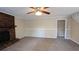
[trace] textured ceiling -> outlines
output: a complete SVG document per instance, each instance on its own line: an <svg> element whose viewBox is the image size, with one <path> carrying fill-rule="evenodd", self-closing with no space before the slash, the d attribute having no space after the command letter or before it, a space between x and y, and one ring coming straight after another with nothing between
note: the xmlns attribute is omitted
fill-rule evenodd
<svg viewBox="0 0 79 59"><path fill-rule="evenodd" d="M52 13L49 15L36 16L36 15L31 14L27 15L29 14L25 14L30 11L30 8L24 7L0 7L0 12L2 12L10 14L15 16L16 17L24 19L31 19L35 18L33 19L38 18L42 18L46 17L44 18L55 17L66 17L74 13L79 12L79 8L77 7L52 7L48 8L48 11Z"/></svg>

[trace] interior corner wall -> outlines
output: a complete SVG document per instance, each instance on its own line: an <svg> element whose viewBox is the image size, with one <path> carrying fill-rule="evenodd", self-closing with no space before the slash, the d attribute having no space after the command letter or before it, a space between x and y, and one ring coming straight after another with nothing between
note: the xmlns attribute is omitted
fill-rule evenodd
<svg viewBox="0 0 79 59"><path fill-rule="evenodd" d="M79 43L79 16L77 15L75 16L73 16L73 18L71 22L71 40L77 43L78 45Z"/></svg>
<svg viewBox="0 0 79 59"><path fill-rule="evenodd" d="M16 24L15 30L16 34L16 38L20 38L24 37L25 33L25 29L24 24L25 26L24 22L25 22L23 19L15 18L15 26Z"/></svg>

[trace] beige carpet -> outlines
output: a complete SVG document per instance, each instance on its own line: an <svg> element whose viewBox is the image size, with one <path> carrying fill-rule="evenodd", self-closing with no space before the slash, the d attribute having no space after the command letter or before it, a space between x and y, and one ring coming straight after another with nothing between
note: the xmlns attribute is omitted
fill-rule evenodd
<svg viewBox="0 0 79 59"><path fill-rule="evenodd" d="M79 45L70 40L60 39L50 39L44 38L40 38L26 37L28 38L24 38L19 41L16 43L2 50L3 51L79 51Z"/></svg>

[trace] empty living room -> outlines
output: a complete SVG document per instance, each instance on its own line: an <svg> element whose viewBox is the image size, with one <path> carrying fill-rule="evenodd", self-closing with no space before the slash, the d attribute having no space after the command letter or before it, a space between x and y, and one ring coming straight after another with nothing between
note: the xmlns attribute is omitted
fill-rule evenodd
<svg viewBox="0 0 79 59"><path fill-rule="evenodd" d="M0 50L3 51L79 51L79 7L0 7Z"/></svg>

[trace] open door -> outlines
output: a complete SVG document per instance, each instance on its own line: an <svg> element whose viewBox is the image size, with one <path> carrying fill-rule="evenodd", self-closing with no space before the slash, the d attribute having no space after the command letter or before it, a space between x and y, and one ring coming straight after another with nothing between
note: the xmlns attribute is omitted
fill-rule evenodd
<svg viewBox="0 0 79 59"><path fill-rule="evenodd" d="M57 38L60 39L64 39L65 37L65 20L57 20Z"/></svg>

